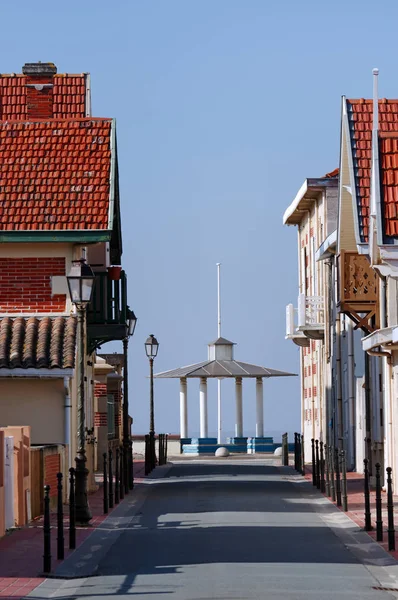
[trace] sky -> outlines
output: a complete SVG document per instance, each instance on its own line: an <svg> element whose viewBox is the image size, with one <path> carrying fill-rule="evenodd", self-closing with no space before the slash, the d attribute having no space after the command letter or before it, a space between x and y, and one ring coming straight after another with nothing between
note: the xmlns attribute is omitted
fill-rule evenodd
<svg viewBox="0 0 398 600"><path fill-rule="evenodd" d="M398 7L397 1L385 0L381 8L367 0L346 2L242 0L93 0L58 2L44 0L3 2L0 44L0 72L20 72L24 62L53 61L61 73L91 72L93 117L116 117L124 252L122 264L128 275L129 303L138 317L136 332L130 343L130 402L136 434L149 430L149 367L144 348L145 338L153 332L160 344L154 370L159 372L207 359L207 344L217 337L217 262L222 262L222 334L236 343L236 359L290 372L299 373L299 349L285 338L285 307L290 303L297 305L297 234L294 228L282 225L282 216L306 178L321 176L339 166L341 97L372 97L372 67L380 68L379 89L380 97L398 97L396 34ZM264 415L266 431L278 437L281 432L300 430L300 383L298 377L264 381ZM155 431L173 433L179 430L179 380L155 380ZM244 433L253 436L255 424L255 383L244 381ZM234 382L223 381L223 429L227 433L234 431ZM189 432L194 436L199 430L199 382L188 382ZM217 432L217 385L209 383L209 432ZM101 347L103 352L123 351L120 342Z"/></svg>

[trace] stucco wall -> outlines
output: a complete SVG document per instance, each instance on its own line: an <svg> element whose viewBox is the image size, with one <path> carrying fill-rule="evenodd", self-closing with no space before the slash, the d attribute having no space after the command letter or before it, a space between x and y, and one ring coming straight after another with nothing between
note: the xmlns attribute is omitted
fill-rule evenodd
<svg viewBox="0 0 398 600"><path fill-rule="evenodd" d="M0 427L27 425L31 426L31 444L64 443L64 407L65 399L63 383L62 379L41 380L37 379L22 379L0 378Z"/></svg>

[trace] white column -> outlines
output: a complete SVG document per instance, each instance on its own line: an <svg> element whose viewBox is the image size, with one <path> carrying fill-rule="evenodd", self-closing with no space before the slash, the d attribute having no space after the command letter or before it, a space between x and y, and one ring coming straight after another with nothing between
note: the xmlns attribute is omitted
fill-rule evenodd
<svg viewBox="0 0 398 600"><path fill-rule="evenodd" d="M235 379L236 385L235 383L236 401L236 415L235 436L238 437L243 437L243 417L242 394L242 378L238 377Z"/></svg>
<svg viewBox="0 0 398 600"><path fill-rule="evenodd" d="M186 378L181 378L180 381L180 438L188 438L188 421L187 398L187 382Z"/></svg>
<svg viewBox="0 0 398 600"><path fill-rule="evenodd" d="M264 426L263 403L263 381L260 377L256 379L256 437L264 437Z"/></svg>
<svg viewBox="0 0 398 600"><path fill-rule="evenodd" d="M201 378L200 381L200 438L204 438L208 437L208 425L207 402L207 378Z"/></svg>

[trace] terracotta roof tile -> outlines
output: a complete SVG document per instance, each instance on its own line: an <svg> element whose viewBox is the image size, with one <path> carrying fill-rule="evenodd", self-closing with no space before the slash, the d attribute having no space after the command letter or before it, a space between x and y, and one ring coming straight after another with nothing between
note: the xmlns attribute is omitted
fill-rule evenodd
<svg viewBox="0 0 398 600"><path fill-rule="evenodd" d="M368 223L370 199L371 147L372 143L373 99L357 99L355 100L347 100L348 118L349 118L355 177L356 181L356 190L361 241L366 242L368 238ZM381 189L385 205L389 202L398 202L398 194L395 186L398 186L398 171L395 166L398 161L398 100L380 99L379 104L379 125L381 176ZM385 224L385 235L394 236L398 234L398 228L395 221L389 215L393 215L393 210L386 208L384 212Z"/></svg>
<svg viewBox="0 0 398 600"><path fill-rule="evenodd" d="M74 368L75 362L76 333L77 325L76 317L47 317L39 319L35 317L25 318L21 317L13 318L7 317L0 320L0 368Z"/></svg>
<svg viewBox="0 0 398 600"><path fill-rule="evenodd" d="M77 120L18 121L0 122L0 230L12 230L107 229L110 193L111 140L111 119L86 118Z"/></svg>
<svg viewBox="0 0 398 600"><path fill-rule="evenodd" d="M51 78L45 77L43 81L52 81L51 95L52 113L52 118L84 118L86 114L86 74L70 75L58 74ZM16 75L6 75L0 74L0 120L23 120L27 118L27 113L29 90L29 82L34 81L40 84L40 78L36 77L34 80L25 75L20 74Z"/></svg>

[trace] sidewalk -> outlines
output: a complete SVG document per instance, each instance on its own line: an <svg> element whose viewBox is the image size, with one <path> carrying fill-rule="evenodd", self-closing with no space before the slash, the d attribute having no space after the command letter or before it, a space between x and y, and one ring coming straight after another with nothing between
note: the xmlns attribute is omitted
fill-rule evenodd
<svg viewBox="0 0 398 600"><path fill-rule="evenodd" d="M0 540L0 596L2 600L23 598L44 581L45 577L41 576L43 564L43 521L42 517L33 521L23 528L14 530ZM93 517L88 527L76 527L76 548L78 548L82 543L114 509L109 509L108 515L103 515L103 495L102 484L99 489L89 496L89 504ZM56 559L57 551L57 512L51 512L51 536L52 572L63 562ZM69 523L68 512L68 507L64 506L64 515L65 560L73 551L68 549L69 535L68 527ZM134 459L134 476L135 484L139 484L144 477L144 461Z"/></svg>
<svg viewBox="0 0 398 600"><path fill-rule="evenodd" d="M347 504L348 510L345 514L360 527L364 529L365 524L364 479L363 474L355 472L349 472L347 475ZM387 527L388 523L387 508L387 493L382 490L382 508L383 530L383 542L377 542L392 556L398 561L398 497L394 495L395 544L396 551L388 551L388 538ZM371 522L373 527L372 531L366 533L376 542L376 511L375 490L371 488L370 493ZM305 470L305 479L312 481L312 469L311 465L306 465ZM333 501L326 494L322 494L331 501Z"/></svg>

